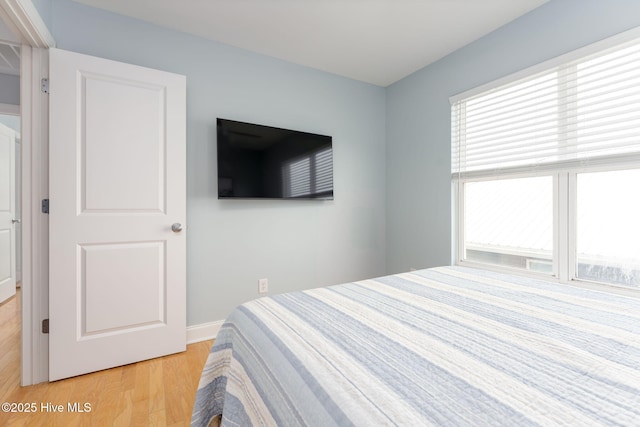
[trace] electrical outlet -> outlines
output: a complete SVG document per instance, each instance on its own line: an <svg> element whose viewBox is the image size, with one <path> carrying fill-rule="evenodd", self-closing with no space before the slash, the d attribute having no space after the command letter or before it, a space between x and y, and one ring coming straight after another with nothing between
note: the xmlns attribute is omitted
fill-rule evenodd
<svg viewBox="0 0 640 427"><path fill-rule="evenodd" d="M267 293L268 291L268 279L264 278L263 279L259 279L259 293Z"/></svg>

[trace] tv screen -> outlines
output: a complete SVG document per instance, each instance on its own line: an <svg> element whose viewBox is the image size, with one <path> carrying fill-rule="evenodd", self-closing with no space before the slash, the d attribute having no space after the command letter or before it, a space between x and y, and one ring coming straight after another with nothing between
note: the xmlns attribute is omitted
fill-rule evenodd
<svg viewBox="0 0 640 427"><path fill-rule="evenodd" d="M333 170L332 137L304 132L217 118L217 127L218 199L234 198L255 199L333 199Z"/></svg>

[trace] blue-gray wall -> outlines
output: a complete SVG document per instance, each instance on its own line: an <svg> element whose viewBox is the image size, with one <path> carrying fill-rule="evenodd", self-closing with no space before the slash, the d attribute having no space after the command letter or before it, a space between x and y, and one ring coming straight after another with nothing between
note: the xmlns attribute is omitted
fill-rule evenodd
<svg viewBox="0 0 640 427"><path fill-rule="evenodd" d="M15 75L5 74L0 73L0 103L4 104L19 105L20 103L20 77Z"/></svg>
<svg viewBox="0 0 640 427"><path fill-rule="evenodd" d="M640 0L553 0L492 33L387 88L387 248L387 274L415 268L449 264L451 260L451 247L450 117L449 97L610 36L640 25Z"/></svg>
<svg viewBox="0 0 640 427"><path fill-rule="evenodd" d="M450 131L449 97L622 31L640 25L640 0L553 0L530 13L385 89L302 67L63 0L35 0L60 48L183 74L188 80L188 325L223 319L233 306L257 296L257 278L269 277L272 293L290 291L451 262ZM223 117L334 135L336 200L332 202L218 201L216 197L215 117Z"/></svg>
<svg viewBox="0 0 640 427"><path fill-rule="evenodd" d="M50 29L51 27L51 20L52 2L55 0L31 0L39 14L46 26Z"/></svg>
<svg viewBox="0 0 640 427"><path fill-rule="evenodd" d="M67 0L57 0L51 3L49 26L59 48L187 75L187 207L188 233L187 276L188 324L192 325L223 319L234 306L258 296L258 278L268 278L271 294L333 284L384 274L385 265L385 89L245 51L89 7ZM335 201L264 201L218 200L216 174L216 116L333 136Z"/></svg>

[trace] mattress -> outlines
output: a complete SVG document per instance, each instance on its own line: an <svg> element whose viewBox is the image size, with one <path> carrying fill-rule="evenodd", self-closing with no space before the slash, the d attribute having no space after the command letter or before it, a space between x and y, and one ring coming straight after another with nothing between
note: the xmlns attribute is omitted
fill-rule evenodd
<svg viewBox="0 0 640 427"><path fill-rule="evenodd" d="M257 299L235 308L220 329L203 370L192 415L192 426L204 426L219 415L222 426L361 426L384 425L415 426L640 426L640 299L522 277L460 267L440 267Z"/></svg>

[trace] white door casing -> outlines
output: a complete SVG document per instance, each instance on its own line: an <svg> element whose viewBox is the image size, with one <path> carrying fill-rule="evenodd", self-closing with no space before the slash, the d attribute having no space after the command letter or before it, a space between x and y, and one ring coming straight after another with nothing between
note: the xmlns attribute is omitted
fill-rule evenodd
<svg viewBox="0 0 640 427"><path fill-rule="evenodd" d="M15 162L16 132L8 127L0 123L0 304L16 294L16 239L15 226L16 216L15 177Z"/></svg>
<svg viewBox="0 0 640 427"><path fill-rule="evenodd" d="M49 298L50 336L49 379L55 380L182 351L186 345L186 231L172 232L172 223L186 224L186 80L183 76L51 48L50 53L50 290Z"/></svg>

